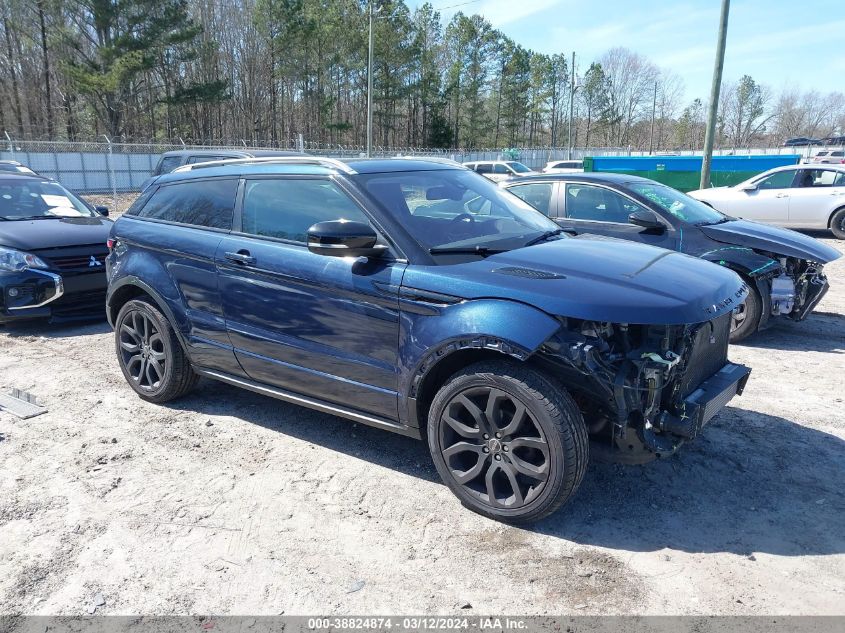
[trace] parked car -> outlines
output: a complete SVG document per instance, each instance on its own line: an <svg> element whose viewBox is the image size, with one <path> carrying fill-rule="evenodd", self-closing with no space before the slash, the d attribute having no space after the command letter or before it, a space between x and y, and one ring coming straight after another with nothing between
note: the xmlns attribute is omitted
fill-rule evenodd
<svg viewBox="0 0 845 633"><path fill-rule="evenodd" d="M439 474L466 506L489 517L523 523L548 515L570 498L580 484L591 452L621 461L640 462L673 453L744 387L750 369L727 361L730 312L749 292L736 273L699 260L645 245L592 238L568 239L552 221L491 182L458 165L420 159L353 160L347 163L313 157L181 169L162 177L114 224L108 261L108 316L115 329L116 357L129 385L148 402L166 402L188 393L202 376L413 437L425 436Z"/></svg>
<svg viewBox="0 0 845 633"><path fill-rule="evenodd" d="M141 191L145 190L153 181L158 176L169 173L182 166L236 158L270 157L279 156L302 156L302 152L281 150L219 149L185 149L165 152L161 156L149 179L142 184Z"/></svg>
<svg viewBox="0 0 845 633"><path fill-rule="evenodd" d="M825 164L845 164L845 151L839 150L821 150L815 154L801 161L806 164L818 163Z"/></svg>
<svg viewBox="0 0 845 633"><path fill-rule="evenodd" d="M7 173L20 173L34 175L34 171L17 161L11 160L0 160L0 175Z"/></svg>
<svg viewBox="0 0 845 633"><path fill-rule="evenodd" d="M2 172L0 176L0 323L29 319L48 319L55 322L104 316L106 281L104 262L107 252L106 242L113 223L104 217L108 210L101 207L94 209L56 182L36 175Z"/></svg>
<svg viewBox="0 0 845 633"><path fill-rule="evenodd" d="M829 288L822 266L840 257L839 252L810 237L788 230L730 217L672 188L649 179L623 174L592 173L580 175L552 175L512 181L502 185L556 221L563 229L573 234L595 234L641 242L699 257L735 271L742 276L751 290L745 302L736 305L731 318L731 342L738 342L768 325L772 317L781 316L796 320L803 320L818 303Z"/></svg>
<svg viewBox="0 0 845 633"><path fill-rule="evenodd" d="M583 166L583 160L549 161L542 170L542 173L580 173L584 171Z"/></svg>
<svg viewBox="0 0 845 633"><path fill-rule="evenodd" d="M826 145L845 146L845 136L833 136L824 138L822 142Z"/></svg>
<svg viewBox="0 0 845 633"><path fill-rule="evenodd" d="M818 139L809 138L805 137L799 137L786 140L783 145L785 147L808 146L815 146L822 145L822 141Z"/></svg>
<svg viewBox="0 0 845 633"><path fill-rule="evenodd" d="M731 187L719 187L689 192L690 196L703 201L722 212L733 216L796 229L830 229L837 238L845 240L845 165L831 165L823 167L804 165L774 168Z"/></svg>
<svg viewBox="0 0 845 633"><path fill-rule="evenodd" d="M518 161L475 161L463 163L464 166L494 181L501 181L520 176L532 175L537 173Z"/></svg>

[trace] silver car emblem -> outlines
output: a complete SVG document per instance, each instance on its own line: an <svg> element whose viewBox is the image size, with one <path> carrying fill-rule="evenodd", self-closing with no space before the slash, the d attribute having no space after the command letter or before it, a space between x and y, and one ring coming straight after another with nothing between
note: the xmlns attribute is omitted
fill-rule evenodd
<svg viewBox="0 0 845 633"><path fill-rule="evenodd" d="M101 267L103 264L96 259L94 255L90 256L88 267Z"/></svg>

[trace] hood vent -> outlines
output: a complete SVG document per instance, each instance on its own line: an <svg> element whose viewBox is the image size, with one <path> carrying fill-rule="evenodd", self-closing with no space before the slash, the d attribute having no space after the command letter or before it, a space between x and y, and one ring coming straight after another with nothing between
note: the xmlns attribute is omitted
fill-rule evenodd
<svg viewBox="0 0 845 633"><path fill-rule="evenodd" d="M541 280L556 279L562 279L567 278L562 274L551 273L549 272L535 269L520 267L504 267L493 270L493 272L518 277Z"/></svg>

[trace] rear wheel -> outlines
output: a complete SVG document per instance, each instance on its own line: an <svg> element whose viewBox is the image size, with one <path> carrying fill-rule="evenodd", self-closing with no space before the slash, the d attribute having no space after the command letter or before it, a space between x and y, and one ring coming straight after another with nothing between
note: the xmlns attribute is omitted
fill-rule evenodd
<svg viewBox="0 0 845 633"><path fill-rule="evenodd" d="M436 395L429 412L428 427L429 447L436 467L442 479L467 507L485 516L511 523L527 523L538 520L554 512L571 497L581 482L587 465L589 448L586 428L579 409L567 392L533 369L508 362L483 362L472 365L451 378Z"/></svg>
<svg viewBox="0 0 845 633"><path fill-rule="evenodd" d="M749 286L749 292L744 303L733 310L731 318L730 343L737 343L747 338L756 331L762 311L762 301L759 294L752 284L747 282Z"/></svg>
<svg viewBox="0 0 845 633"><path fill-rule="evenodd" d="M832 216L831 221L830 228L835 237L839 239L845 240L845 208L840 209Z"/></svg>
<svg viewBox="0 0 845 633"><path fill-rule="evenodd" d="M115 323L115 345L120 367L129 385L144 399L152 402L161 403L181 397L195 387L199 377L193 370L172 326L156 306L142 299L128 301L120 310Z"/></svg>

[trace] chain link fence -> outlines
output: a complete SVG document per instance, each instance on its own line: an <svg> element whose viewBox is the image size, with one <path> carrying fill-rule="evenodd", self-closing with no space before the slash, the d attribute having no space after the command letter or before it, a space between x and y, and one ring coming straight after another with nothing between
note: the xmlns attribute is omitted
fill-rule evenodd
<svg viewBox="0 0 845 633"><path fill-rule="evenodd" d="M314 155L341 159L366 156L365 146L312 143L299 138L280 143L249 142L193 145L185 143L119 143L105 137L100 142L76 142L17 140L8 136L0 141L0 160L15 160L44 176L52 178L78 193L96 196L98 200L111 200L115 209L126 205L120 202L129 194L137 193L151 174L163 152L182 149L223 150L278 149L302 151ZM407 156L435 156L461 162L485 160L516 159L533 169L540 169L549 161L611 155L646 156L648 151L633 151L629 148L595 147L573 149L546 147L468 150L409 147L374 147L371 153L373 157ZM739 155L758 154L811 154L810 148L779 147L750 149L722 149L714 153ZM674 155L695 155L695 150L670 152Z"/></svg>

